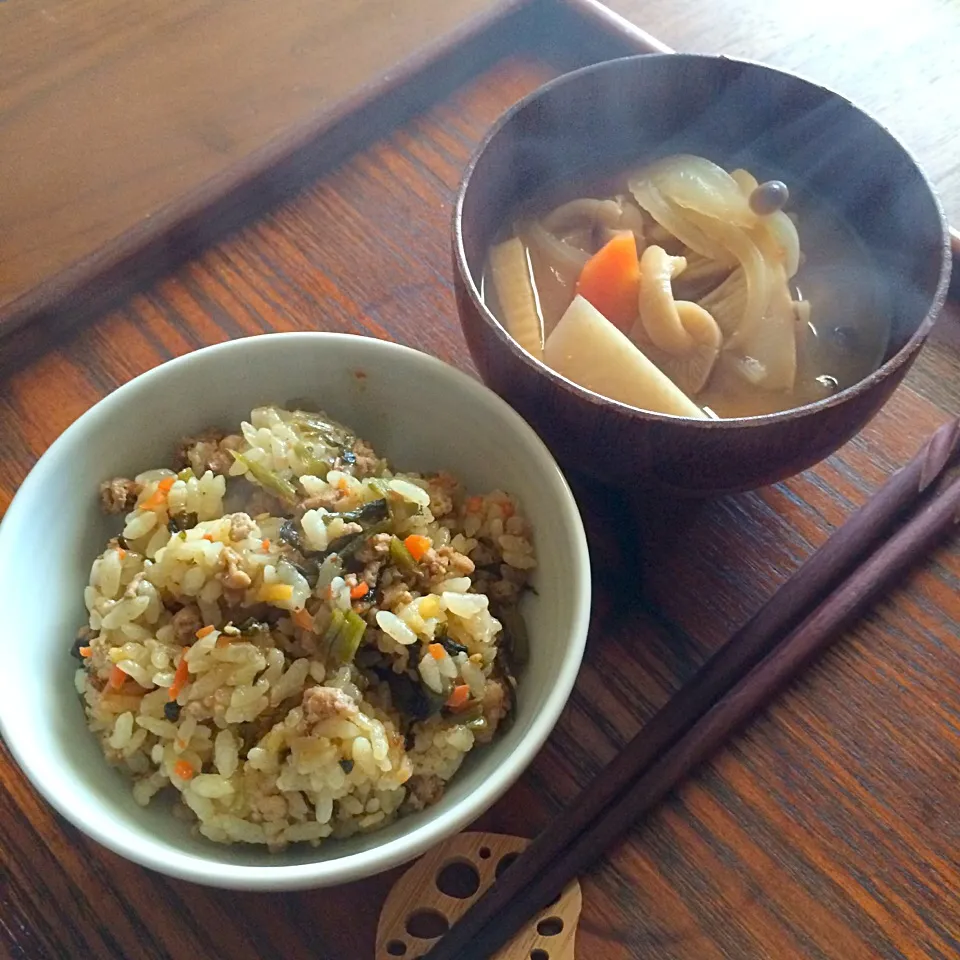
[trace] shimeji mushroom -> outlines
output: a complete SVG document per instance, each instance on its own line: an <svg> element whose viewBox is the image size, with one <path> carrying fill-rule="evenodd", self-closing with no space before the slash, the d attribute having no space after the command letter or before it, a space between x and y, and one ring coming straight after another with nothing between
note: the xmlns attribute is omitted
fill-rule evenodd
<svg viewBox="0 0 960 960"><path fill-rule="evenodd" d="M703 389L715 364L723 339L720 328L709 312L696 303L673 299L672 280L686 268L686 258L669 256L663 248L653 245L645 250L640 262L639 318L630 336L658 367L689 397Z"/></svg>

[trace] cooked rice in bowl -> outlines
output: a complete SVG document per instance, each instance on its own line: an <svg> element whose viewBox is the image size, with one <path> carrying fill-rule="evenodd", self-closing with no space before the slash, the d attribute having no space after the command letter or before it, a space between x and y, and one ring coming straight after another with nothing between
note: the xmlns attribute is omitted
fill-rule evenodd
<svg viewBox="0 0 960 960"><path fill-rule="evenodd" d="M182 443L177 466L104 482L100 495L108 512L127 513L122 531L94 561L84 599L90 616L73 649L82 662L75 676L88 721L108 761L132 777L136 802L146 806L159 791L178 792L175 812L193 821L210 841L264 844L276 851L291 843L375 831L402 815L437 802L468 751L493 739L511 709L515 692L514 666L525 659L526 637L518 606L535 562L529 526L511 497L502 492L468 496L452 475L397 474L347 428L318 413L257 408L235 436L212 431Z"/></svg>

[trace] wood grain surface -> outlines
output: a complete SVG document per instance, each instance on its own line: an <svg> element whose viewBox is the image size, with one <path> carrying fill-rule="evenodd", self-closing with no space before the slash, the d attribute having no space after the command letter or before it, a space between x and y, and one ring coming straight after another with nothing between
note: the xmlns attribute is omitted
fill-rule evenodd
<svg viewBox="0 0 960 960"><path fill-rule="evenodd" d="M136 254L150 239L206 210L213 201L312 139L314 134L448 45L452 37L512 5L502 0L406 0L401 13L392 0L281 0L235 3L224 0L150 0L132 5L121 0L19 0L0 5L0 304L0 331L59 305L66 296L103 294L85 283Z"/></svg>
<svg viewBox="0 0 960 960"><path fill-rule="evenodd" d="M577 955L585 960L793 960L954 959L960 955L960 542L954 540L931 557L765 715L671 797L585 878ZM486 128L509 103L563 69L599 48L586 27L559 17L533 56L518 29L489 40L517 47L467 83L433 77L438 104L366 144L302 192L97 318L50 343L0 384L0 510L38 457L65 427L115 386L163 361L209 343L275 329L351 330L408 343L470 370L454 311L449 262L449 207L464 163ZM776 487L683 509L650 503L631 534L623 505L582 491L595 545L626 544L631 560L615 569L602 549L594 556L602 589L584 668L557 729L524 778L475 828L530 836L542 828L723 640L940 423L960 412L960 317L951 313L889 405L856 439L819 467ZM399 871L333 890L277 895L214 891L162 878L105 852L52 814L3 752L0 769L0 954L13 958L196 958L366 960L373 956L378 913ZM798 69L855 97L867 91L875 113L901 130L935 178L954 217L960 210L960 169L954 143L960 61L935 54L960 44L960 11L946 2L899 14L900 29L877 7L855 0L845 6L746 1L624 4L620 7L673 46L748 54ZM856 7L862 32L846 19Z"/></svg>

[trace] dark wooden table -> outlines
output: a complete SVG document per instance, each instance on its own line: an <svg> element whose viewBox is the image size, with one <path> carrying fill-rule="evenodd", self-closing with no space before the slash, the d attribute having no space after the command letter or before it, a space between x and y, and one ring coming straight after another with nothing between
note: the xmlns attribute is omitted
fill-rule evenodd
<svg viewBox="0 0 960 960"><path fill-rule="evenodd" d="M583 882L584 900L577 955L585 960L960 958L960 539L933 555L763 716L676 792ZM507 104L557 72L556 63L516 59L499 63L391 133L368 143L314 185L100 316L49 342L0 383L0 509L4 509L31 465L66 426L114 387L167 359L206 344L271 330L318 329L358 331L411 344L470 370L454 311L449 268L449 209L462 166L483 132ZM833 458L785 484L703 505L644 545L637 573L639 604L605 598L576 690L551 740L521 781L479 826L529 836L544 826L696 668L939 423L960 412L960 315L948 312L905 384L881 415ZM14 958L195 958L368 960L381 901L398 872L339 889L278 896L214 891L162 878L106 853L52 813L0 750L0 953ZM960 10L949 0L923 0L917 8L829 2L612 0L619 10L676 48L746 55L798 70L861 101L902 135L931 173L955 222L960 220Z"/></svg>

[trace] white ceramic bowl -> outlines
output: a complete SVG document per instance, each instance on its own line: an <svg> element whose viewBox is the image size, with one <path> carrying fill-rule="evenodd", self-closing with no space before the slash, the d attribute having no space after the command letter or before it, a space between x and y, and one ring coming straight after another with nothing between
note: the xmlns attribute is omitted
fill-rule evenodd
<svg viewBox="0 0 960 960"><path fill-rule="evenodd" d="M530 763L553 728L570 694L582 657L589 618L590 582L586 540L575 502L554 460L532 430L509 406L481 384L432 357L387 342L339 334L293 333L249 338L210 347L162 365L118 389L77 420L44 454L20 489L0 526L0 578L6 598L0 649L0 732L23 770L48 801L73 824L116 853L171 876L220 887L267 890L309 888L351 881L399 865L466 826L496 801ZM351 426L403 469L453 471L477 492L502 487L520 498L533 526L540 562L535 581L538 594L525 600L532 655L522 676L515 721L496 742L471 754L439 804L370 835L313 848L299 844L278 855L247 845L225 846L198 839L157 800L144 810L133 801L129 782L107 765L86 726L73 682L72 640L85 617L82 595L91 562L117 525L97 509L98 482L169 462L176 439L209 425L236 425L257 404L297 402L322 408Z"/></svg>

